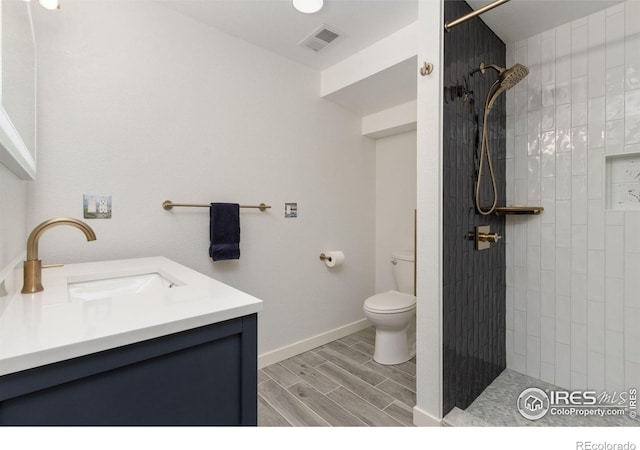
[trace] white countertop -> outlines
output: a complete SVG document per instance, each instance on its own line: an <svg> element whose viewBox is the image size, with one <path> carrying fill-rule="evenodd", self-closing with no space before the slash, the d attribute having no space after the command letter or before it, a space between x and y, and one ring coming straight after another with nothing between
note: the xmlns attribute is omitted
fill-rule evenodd
<svg viewBox="0 0 640 450"><path fill-rule="evenodd" d="M0 305L0 375L8 374L198 327L258 312L262 309L262 301L252 296L163 257L142 258L66 265L62 267L43 269L42 275L43 292L32 294L15 294ZM154 272L159 273L177 282L177 286L170 289L90 300L76 300L68 297L67 282Z"/></svg>

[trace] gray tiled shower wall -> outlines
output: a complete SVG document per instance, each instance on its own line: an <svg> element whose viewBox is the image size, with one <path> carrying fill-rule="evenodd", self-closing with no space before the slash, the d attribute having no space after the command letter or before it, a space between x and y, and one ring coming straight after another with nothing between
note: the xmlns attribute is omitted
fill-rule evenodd
<svg viewBox="0 0 640 450"><path fill-rule="evenodd" d="M479 161L485 100L490 86L497 78L497 72L493 70L471 74L482 62L505 66L505 44L478 18L474 18L445 34L444 55L444 167L443 320L443 373L444 385L443 414L447 413L455 406L464 409L505 369L505 248L502 240L483 251L475 251L473 242L467 239L467 233L479 225L490 225L492 231L504 237L505 219L494 215L483 216L476 212L474 200L475 182ZM505 97L503 93L493 107L488 122L490 147L497 184L499 206L505 206L505 132L506 124ZM445 1L445 21L452 20L472 11L465 1ZM488 176L489 171L485 161L483 176L483 205L490 205L492 197L491 181Z"/></svg>

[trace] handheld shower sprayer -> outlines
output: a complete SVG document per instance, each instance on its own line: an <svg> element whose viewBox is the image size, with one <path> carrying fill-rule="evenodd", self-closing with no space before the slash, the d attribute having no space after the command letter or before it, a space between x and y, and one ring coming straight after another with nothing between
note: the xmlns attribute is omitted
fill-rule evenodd
<svg viewBox="0 0 640 450"><path fill-rule="evenodd" d="M491 97L488 103L487 109L490 110L498 96L502 93L510 89L525 78L530 73L527 67L521 64L517 63L509 69L503 68L494 64L486 64L482 63L479 68L473 72L479 71L484 74L487 68L491 68L498 71L497 89L491 94L491 89L490 91Z"/></svg>
<svg viewBox="0 0 640 450"><path fill-rule="evenodd" d="M495 64L486 64L482 63L479 68L471 72L471 75L479 71L484 74L487 68L492 68L498 72L498 79L491 86L488 92L485 105L480 160L475 196L476 207L479 213L483 215L488 215L493 213L496 207L498 196L496 182L491 159L487 129L488 116L494 103L501 93L506 91L512 88L529 74L528 68L522 64L516 63L509 69L501 67ZM487 210L482 209L480 205L480 191L485 153L488 162L493 190L493 199L492 206Z"/></svg>

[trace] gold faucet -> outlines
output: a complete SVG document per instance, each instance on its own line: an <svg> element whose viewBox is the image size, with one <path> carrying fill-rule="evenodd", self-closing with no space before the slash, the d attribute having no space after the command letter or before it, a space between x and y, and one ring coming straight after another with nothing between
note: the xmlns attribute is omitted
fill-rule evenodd
<svg viewBox="0 0 640 450"><path fill-rule="evenodd" d="M96 240L96 236L93 230L85 223L79 220L72 218L55 218L46 221L35 227L28 237L27 244L27 259L24 263L24 282L22 292L23 294L40 292L44 290L41 281L42 261L38 259L38 241L43 232L50 228L60 225L68 225L73 226L83 231L88 241L92 241Z"/></svg>

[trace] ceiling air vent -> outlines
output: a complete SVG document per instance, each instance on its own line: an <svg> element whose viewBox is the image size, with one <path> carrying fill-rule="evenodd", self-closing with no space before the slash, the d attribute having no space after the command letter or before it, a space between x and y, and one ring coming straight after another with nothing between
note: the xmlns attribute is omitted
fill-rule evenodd
<svg viewBox="0 0 640 450"><path fill-rule="evenodd" d="M324 24L317 29L306 38L298 44L303 47L308 48L316 52L321 50L328 45L333 42L340 37L340 33L336 30L331 28Z"/></svg>

